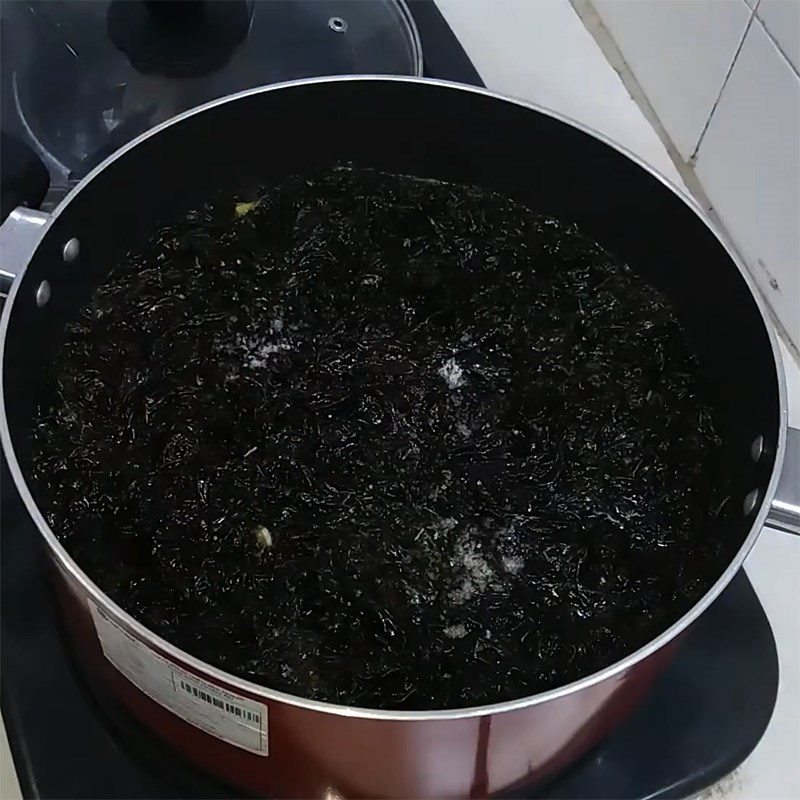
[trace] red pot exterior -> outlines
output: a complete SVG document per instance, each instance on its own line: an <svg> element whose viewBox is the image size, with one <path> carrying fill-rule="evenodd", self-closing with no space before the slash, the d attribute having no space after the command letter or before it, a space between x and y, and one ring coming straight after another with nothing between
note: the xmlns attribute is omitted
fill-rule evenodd
<svg viewBox="0 0 800 800"><path fill-rule="evenodd" d="M181 719L134 686L104 655L89 611L89 592L73 576L58 568L53 570L68 637L89 680L110 692L135 718L191 762L228 783L261 796L320 798L332 789L346 798L486 797L518 784L532 785L565 768L602 739L626 717L670 661L675 641L623 672L560 697L512 711L452 719L382 719L348 716L310 709L248 693L155 648L165 659L217 686L264 703L268 709L269 755L254 754L228 743Z"/></svg>

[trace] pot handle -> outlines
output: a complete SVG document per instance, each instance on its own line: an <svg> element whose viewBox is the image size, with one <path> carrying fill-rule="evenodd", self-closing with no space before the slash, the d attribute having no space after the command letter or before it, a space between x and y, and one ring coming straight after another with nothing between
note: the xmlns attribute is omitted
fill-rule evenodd
<svg viewBox="0 0 800 800"><path fill-rule="evenodd" d="M765 525L789 533L800 535L800 430L790 427L787 431L786 448L783 465L776 492Z"/></svg>
<svg viewBox="0 0 800 800"><path fill-rule="evenodd" d="M42 237L46 224L50 218L50 214L20 206L12 211L0 227L0 297L7 297L16 278L24 270L37 247Z"/></svg>

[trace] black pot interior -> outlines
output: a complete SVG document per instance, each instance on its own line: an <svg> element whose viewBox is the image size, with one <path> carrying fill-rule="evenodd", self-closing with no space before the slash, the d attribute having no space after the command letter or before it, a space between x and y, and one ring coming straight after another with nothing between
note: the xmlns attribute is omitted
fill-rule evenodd
<svg viewBox="0 0 800 800"><path fill-rule="evenodd" d="M766 327L748 286L720 242L693 210L651 173L611 147L568 124L516 104L471 91L419 82L357 79L299 85L252 94L199 112L144 140L95 176L57 219L28 267L15 301L7 339L3 376L10 430L24 474L34 411L41 396L44 366L58 347L64 325L88 299L94 287L127 249L137 247L160 224L199 205L221 191L253 196L258 188L291 175L340 163L482 186L521 200L536 212L572 222L669 296L700 360L709 385L726 416L725 429L737 509L748 492L758 488L762 499L772 472L779 431L778 379ZM73 237L80 239L80 258L70 264L63 261L62 246ZM52 300L41 310L35 303L36 289L44 278L52 285ZM752 524L753 513L737 515L731 536L743 539ZM765 439L764 455L754 464L750 443L760 435Z"/></svg>

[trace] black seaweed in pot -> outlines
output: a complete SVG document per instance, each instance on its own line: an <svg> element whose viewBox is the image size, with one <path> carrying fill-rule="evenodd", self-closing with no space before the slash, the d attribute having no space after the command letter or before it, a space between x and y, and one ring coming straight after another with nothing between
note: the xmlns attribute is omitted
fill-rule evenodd
<svg viewBox="0 0 800 800"><path fill-rule="evenodd" d="M150 244L118 265L74 324L52 370L56 401L40 413L34 470L50 523L78 563L114 600L160 635L213 665L271 687L318 700L369 707L431 709L469 706L517 698L560 685L604 667L650 640L685 612L717 578L738 544L724 537L718 508L726 490L716 416L680 326L664 297L571 225L538 216L514 201L473 188L344 168L274 187L252 202L222 199L161 230Z"/></svg>

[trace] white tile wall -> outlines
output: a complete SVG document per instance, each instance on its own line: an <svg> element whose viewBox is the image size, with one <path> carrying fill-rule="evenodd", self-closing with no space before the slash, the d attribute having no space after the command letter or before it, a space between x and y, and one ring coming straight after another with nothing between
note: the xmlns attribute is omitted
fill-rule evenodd
<svg viewBox="0 0 800 800"><path fill-rule="evenodd" d="M619 48L670 137L685 160L692 156L713 106L718 97L751 17L751 8L742 0L594 0L594 7Z"/></svg>
<svg viewBox="0 0 800 800"><path fill-rule="evenodd" d="M685 164L680 168L694 171L703 195L707 197L795 346L800 348L800 68L800 0L590 0Z"/></svg>
<svg viewBox="0 0 800 800"><path fill-rule="evenodd" d="M558 111L597 130L641 156L674 182L682 187L682 181L660 140L651 127L642 123L641 112L609 65L567 0L437 0L437 5L489 89L529 100Z"/></svg>
<svg viewBox="0 0 800 800"><path fill-rule="evenodd" d="M775 40L779 47L793 65L795 71L800 72L800 0L761 0L757 8L757 13L767 31Z"/></svg>
<svg viewBox="0 0 800 800"><path fill-rule="evenodd" d="M795 344L800 343L800 78L756 19L751 26L709 125L698 154L696 172L718 214L750 267L756 280Z"/></svg>

